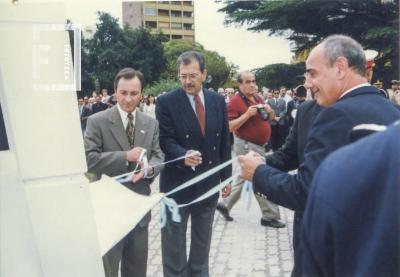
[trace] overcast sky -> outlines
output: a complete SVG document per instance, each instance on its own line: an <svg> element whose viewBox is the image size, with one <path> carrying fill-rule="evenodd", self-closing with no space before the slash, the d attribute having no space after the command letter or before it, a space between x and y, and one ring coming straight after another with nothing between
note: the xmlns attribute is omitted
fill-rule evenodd
<svg viewBox="0 0 400 277"><path fill-rule="evenodd" d="M274 63L289 63L292 56L290 51L288 42L283 39L275 37L267 37L266 32L258 33L254 33L246 30L242 27L224 27L223 22L224 18L224 14L216 11L223 5L220 3L216 3L212 0L195 0L195 31L196 41L200 43L208 50L216 51L223 56L229 61L234 63L242 70L252 69ZM65 3L66 9L66 17L77 23L87 26L95 26L97 11L105 11L122 20L122 0L66 0L61 2ZM19 0L20 3L29 2L45 2L42 0Z"/></svg>

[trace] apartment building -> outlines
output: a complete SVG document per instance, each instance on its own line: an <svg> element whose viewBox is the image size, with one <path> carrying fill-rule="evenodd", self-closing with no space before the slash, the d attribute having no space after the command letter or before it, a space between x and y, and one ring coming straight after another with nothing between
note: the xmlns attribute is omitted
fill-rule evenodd
<svg viewBox="0 0 400 277"><path fill-rule="evenodd" d="M145 1L141 2L133 1L122 2L122 20L124 26L128 26L132 28L136 28L142 26L149 29L153 32L161 31L169 40L180 39L185 39L195 41L194 10L194 5L193 1Z"/></svg>

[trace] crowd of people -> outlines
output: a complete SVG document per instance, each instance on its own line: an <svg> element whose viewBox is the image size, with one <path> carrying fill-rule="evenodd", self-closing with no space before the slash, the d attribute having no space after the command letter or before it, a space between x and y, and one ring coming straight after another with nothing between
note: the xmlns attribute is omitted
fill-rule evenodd
<svg viewBox="0 0 400 277"><path fill-rule="evenodd" d="M294 258L293 276L400 276L399 249L399 184L400 153L389 149L398 149L399 125L391 127L383 133L364 138L353 144L348 135L359 124L390 125L400 119L400 108L397 101L400 87L397 81L392 82L392 89L386 95L367 81L365 54L360 44L351 38L342 34L328 37L312 50L307 60L304 84L290 90L283 87L259 93L254 73L245 70L237 75L237 88L221 88L214 92L203 87L207 74L206 61L200 53L192 51L182 53L177 60L177 74L182 87L157 97L142 95L144 77L141 72L130 68L123 69L116 75L113 95L103 91L102 97L93 94L92 98L79 100L88 168L98 179L103 173L114 177L145 165L139 159L144 148L149 162L146 169L133 175L132 180L122 185L140 194L149 195L151 182L160 173L160 191L166 193L235 156L233 164L183 190L169 196L177 203L183 204L195 201L205 193L233 175L233 181L218 193L196 203L180 208L180 223L173 220L171 211L167 209L167 222L161 233L163 270L166 277L179 276L209 276L208 260L214 215L216 210L228 221L233 221L230 211L239 198L244 181L252 182L255 195L262 214L260 225L279 229L286 224L280 220L278 204L295 212L293 236ZM118 277L118 266L121 261L121 276L146 276L149 213L135 228L103 257L106 277ZM189 255L186 254L188 222L191 218ZM386 157L391 160L385 162L384 174L372 166L381 164ZM151 165L181 158L176 162L166 164L163 169ZM384 152L378 155L373 154L376 147ZM380 147L380 141L387 143ZM297 169L295 174L288 172Z"/></svg>

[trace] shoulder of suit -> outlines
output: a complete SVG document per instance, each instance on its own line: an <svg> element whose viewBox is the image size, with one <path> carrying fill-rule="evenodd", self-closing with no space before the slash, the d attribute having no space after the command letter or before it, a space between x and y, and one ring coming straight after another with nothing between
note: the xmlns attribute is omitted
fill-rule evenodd
<svg viewBox="0 0 400 277"><path fill-rule="evenodd" d="M157 97L157 101L161 100L162 101L166 101L167 99L169 100L174 98L177 97L182 90L181 88L177 88L177 89L170 91L161 95Z"/></svg>
<svg viewBox="0 0 400 277"><path fill-rule="evenodd" d="M217 93L212 91L206 90L208 89L203 89L203 92L204 94L209 96L209 97L221 100L224 100L225 103L225 98Z"/></svg>

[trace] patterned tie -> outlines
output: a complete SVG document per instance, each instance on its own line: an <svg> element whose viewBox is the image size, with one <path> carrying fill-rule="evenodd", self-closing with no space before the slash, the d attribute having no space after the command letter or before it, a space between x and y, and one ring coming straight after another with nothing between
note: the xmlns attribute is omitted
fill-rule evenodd
<svg viewBox="0 0 400 277"><path fill-rule="evenodd" d="M194 98L195 104L195 108L201 131L201 132L204 137L205 133L205 114L204 107L200 98L199 95L195 95Z"/></svg>
<svg viewBox="0 0 400 277"><path fill-rule="evenodd" d="M129 120L126 128L126 132L131 149L132 148L134 147L134 126L133 121L134 119L132 113L128 113L128 120Z"/></svg>

